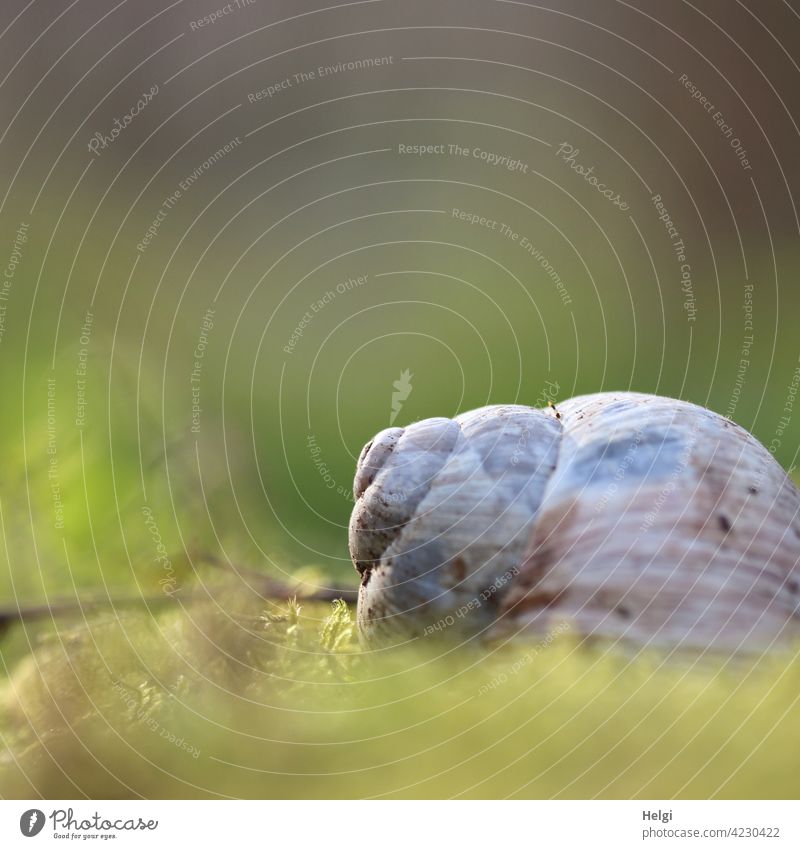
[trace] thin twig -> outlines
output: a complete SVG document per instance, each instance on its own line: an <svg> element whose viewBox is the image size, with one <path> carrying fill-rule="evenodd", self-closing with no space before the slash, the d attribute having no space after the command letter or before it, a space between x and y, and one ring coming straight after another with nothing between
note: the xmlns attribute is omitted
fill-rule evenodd
<svg viewBox="0 0 800 849"><path fill-rule="evenodd" d="M10 608L0 608L0 636L13 624L80 616L100 610L142 606L147 607L186 603L212 599L215 594L209 587L202 588L180 589L151 596L92 596L85 598L62 598L50 602ZM298 596L304 601L330 602L340 598L353 605L357 598L357 591L350 588L327 587L317 589L307 593L268 577L251 569L240 570L234 566L229 567L212 555L202 555L200 559L211 564L239 574L246 573L258 581L252 588L265 600L285 601ZM219 588L229 595L230 587Z"/></svg>
<svg viewBox="0 0 800 849"><path fill-rule="evenodd" d="M250 567L243 567L221 559L215 555L207 552L196 552L192 558L197 562L204 562L241 577L247 576L252 578L266 590L262 595L267 598L287 599L299 595L303 600L312 601L330 602L338 599L342 599L351 604L355 604L358 596L358 590L350 587L320 587L310 592L300 592L278 580L272 579L266 576L261 572Z"/></svg>

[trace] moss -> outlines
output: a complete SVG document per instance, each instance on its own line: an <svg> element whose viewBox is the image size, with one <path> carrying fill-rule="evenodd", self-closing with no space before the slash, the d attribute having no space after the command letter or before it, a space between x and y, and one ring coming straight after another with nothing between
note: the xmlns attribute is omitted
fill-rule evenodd
<svg viewBox="0 0 800 849"><path fill-rule="evenodd" d="M344 603L269 605L234 590L227 596L153 617L145 613L98 617L37 639L36 650L18 663L2 689L0 785L4 797L371 797L798 797L800 783L793 754L799 723L800 657L792 653L738 662L705 658L666 659L578 645L566 633L541 648L521 645L482 649L427 641L401 650L365 652L358 648L351 611Z"/></svg>

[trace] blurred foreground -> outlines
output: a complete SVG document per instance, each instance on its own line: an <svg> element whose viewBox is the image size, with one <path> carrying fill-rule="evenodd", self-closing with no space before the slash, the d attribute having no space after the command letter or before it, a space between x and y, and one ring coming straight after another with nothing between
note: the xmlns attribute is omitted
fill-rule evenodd
<svg viewBox="0 0 800 849"><path fill-rule="evenodd" d="M607 647L575 645L566 633L551 642L481 650L436 643L400 650L366 653L357 649L348 607L282 605L263 612L260 600L223 595L216 599L153 617L142 612L98 617L57 633L40 628L36 652L21 663L2 689L0 783L5 797L93 798L164 797L341 798L360 797L673 798L796 798L800 793L796 756L800 683L800 655L784 654L753 661L627 655Z"/></svg>

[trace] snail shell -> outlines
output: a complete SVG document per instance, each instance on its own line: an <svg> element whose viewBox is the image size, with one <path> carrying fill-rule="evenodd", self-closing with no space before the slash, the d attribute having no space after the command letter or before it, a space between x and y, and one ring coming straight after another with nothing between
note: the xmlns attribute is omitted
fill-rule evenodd
<svg viewBox="0 0 800 849"><path fill-rule="evenodd" d="M800 492L768 451L750 433L711 411L683 401L636 393L601 393L562 401L557 410L508 405L484 407L450 419L434 418L380 432L361 452L354 482L355 505L350 524L350 553L362 578L358 607L359 628L367 642L382 637L396 640L444 631L495 638L542 635L566 620L576 634L665 647L759 650L800 635Z"/></svg>

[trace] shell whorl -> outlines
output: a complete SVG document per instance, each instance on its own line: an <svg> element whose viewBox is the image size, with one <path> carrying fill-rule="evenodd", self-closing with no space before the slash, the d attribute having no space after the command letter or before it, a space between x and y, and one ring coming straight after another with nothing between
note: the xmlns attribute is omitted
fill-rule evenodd
<svg viewBox="0 0 800 849"><path fill-rule="evenodd" d="M489 406L449 419L431 419L381 432L361 453L354 483L356 502L350 525L350 553L362 576L358 616L362 636L403 638L445 630L496 637L545 634L560 622L568 622L576 636L589 635L653 645L734 650L764 648L776 640L800 635L800 492L769 453L752 435L723 417L687 402L636 393L599 393L559 403L557 412L520 406Z"/></svg>

